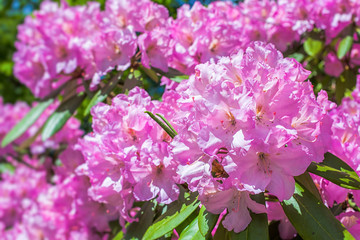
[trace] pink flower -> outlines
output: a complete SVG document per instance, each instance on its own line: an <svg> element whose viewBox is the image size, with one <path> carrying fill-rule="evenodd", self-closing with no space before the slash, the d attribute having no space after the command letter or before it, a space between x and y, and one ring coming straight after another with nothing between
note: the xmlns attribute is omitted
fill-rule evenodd
<svg viewBox="0 0 360 240"><path fill-rule="evenodd" d="M245 191L240 191L236 189L232 188L225 190L219 190L215 188L210 188L198 199L200 199L208 211L216 214L220 214L226 209L229 211L225 218L222 222L225 228L230 231L233 230L237 233L243 231L248 225L251 221L251 217L249 211L250 210L255 213L262 213L266 212L265 206L254 201L249 197L249 192Z"/></svg>
<svg viewBox="0 0 360 240"><path fill-rule="evenodd" d="M339 221L343 224L352 235L355 239L356 239L360 238L360 216L359 212L355 212L355 211L351 209L347 209L345 213L341 213L340 215L336 216Z"/></svg>
<svg viewBox="0 0 360 240"><path fill-rule="evenodd" d="M293 239L297 234L296 230L295 229L292 225L287 217L284 212L279 202L273 202L267 201L269 202L266 202L268 218L270 220L280 221L280 223L278 227L281 239Z"/></svg>
<svg viewBox="0 0 360 240"><path fill-rule="evenodd" d="M177 199L180 190L176 187L177 177L175 173L177 165L170 157L168 149L171 139L161 127L144 112L155 110L154 105L159 106L155 113L162 113L168 120L171 113L168 109L172 106L165 103L153 102L145 91L137 87L130 91L128 95L119 95L113 99L112 105L98 104L92 108L93 124L94 132L86 136L80 143L85 162L77 171L90 177L91 185L89 192L93 199L109 204L117 208L124 220L131 221L129 214L133 201L145 201L155 198L162 203L169 203ZM172 97L168 97L170 102Z"/></svg>
<svg viewBox="0 0 360 240"><path fill-rule="evenodd" d="M164 28L157 28L150 32L147 32L139 36L138 40L139 48L142 54L141 61L144 67L150 68L150 66L161 69L162 71L167 72L168 70L168 59L171 54L169 51L170 40Z"/></svg>
<svg viewBox="0 0 360 240"><path fill-rule="evenodd" d="M343 66L341 62L334 53L330 52L326 57L325 59L325 63L324 72L328 74L335 77L339 77L344 70Z"/></svg>
<svg viewBox="0 0 360 240"><path fill-rule="evenodd" d="M186 182L191 190L202 192L207 184L218 181L239 187L234 181L249 186L255 191L268 191L278 197L280 201L290 198L294 191L294 177L303 173L312 161L322 162L326 148L323 141L322 134L327 134L331 130L322 127L322 122L327 113L328 103L324 94L320 94L319 102L315 97L310 83L304 81L309 73L305 70L295 60L283 58L281 54L271 45L255 42L247 49L229 57L220 59L217 64L209 63L197 66L196 73L186 82L182 82L177 89L181 96L179 100L179 109L186 112L173 119L180 126L179 133L171 144L174 159L179 162L178 172L181 180Z"/></svg>
<svg viewBox="0 0 360 240"><path fill-rule="evenodd" d="M134 32L128 29L122 30L114 30L104 31L99 37L96 41L97 45L93 47L93 51L95 64L98 72L102 75L115 68L119 71L123 71L127 69L130 65L130 61L131 57L135 54L137 46L136 43L136 37ZM95 78L94 77L91 87L93 87L99 84L99 79Z"/></svg>

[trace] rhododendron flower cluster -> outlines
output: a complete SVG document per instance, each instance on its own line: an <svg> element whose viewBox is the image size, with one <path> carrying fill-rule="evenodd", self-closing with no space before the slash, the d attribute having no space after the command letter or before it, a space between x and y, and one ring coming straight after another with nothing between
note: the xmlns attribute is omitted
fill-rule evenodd
<svg viewBox="0 0 360 240"><path fill-rule="evenodd" d="M89 182L87 178L71 175L55 185L49 184L46 180L46 172L32 169L19 165L13 174L8 173L2 175L2 180L0 184L0 202L2 203L0 209L0 231L3 239L77 239L81 238L90 239L102 239L102 236L110 231L108 224L111 219L116 219L116 215L109 214L110 210L105 206L91 200L87 194L87 189Z"/></svg>
<svg viewBox="0 0 360 240"><path fill-rule="evenodd" d="M4 147L0 147L0 235L5 239L155 239L163 237L175 239L210 237L220 239L251 234L255 227L266 226L255 234L268 234L270 228L278 234L273 238L292 239L298 234L303 239L320 237L318 232L308 232L309 223L337 238L360 237L360 54L360 2L353 0L246 0L238 3L215 1L205 6L196 1L193 5L183 4L172 17L166 7L150 0L107 0L103 5L90 1L81 6L71 6L65 0L58 3L47 0L19 26L14 57L14 75L38 98L31 107L23 102L9 104L0 99L0 138ZM166 85L153 95L152 87L160 89L159 85ZM9 130L20 129L21 135Z"/></svg>
<svg viewBox="0 0 360 240"><path fill-rule="evenodd" d="M79 129L79 121L75 119L70 119L61 131L46 141L42 141L38 136L30 146L28 155L17 155L13 147L9 146L1 149L2 153L2 160L6 160L16 168L14 173L8 172L1 174L0 189L0 228L1 236L5 239L77 239L81 238L92 239L100 239L110 231L108 222L117 218L116 212L110 207L91 200L87 193L90 183L87 177L75 175L75 169L84 161L80 152L75 149L75 144L83 132ZM0 130L2 136L26 114L30 109L26 103L19 102L14 105L1 103L1 125L8 128ZM40 117L32 127L27 131L15 143L33 136L41 127L50 114L55 110L57 104L52 104ZM53 159L46 154L47 150L57 151L66 146L66 150L58 155L60 166L52 166ZM55 171L55 175L50 174Z"/></svg>
<svg viewBox="0 0 360 240"><path fill-rule="evenodd" d="M168 116L170 107L163 103L151 102L150 96L142 89L134 88L127 96L119 95L112 100L112 105L98 104L92 109L93 123L93 132L85 137L80 143L86 163L78 168L78 173L88 175L92 184L88 194L97 201L112 205L118 209L124 219L130 221L129 211L132 207L134 200L145 201L156 198L158 202L167 204L177 200L179 192L177 184L176 169L177 164L171 159L169 151L169 143L171 139L164 130L145 113L145 111L152 111L156 106L160 107L158 112Z"/></svg>
<svg viewBox="0 0 360 240"><path fill-rule="evenodd" d="M130 208L125 205L134 199L142 201L157 197L158 202L169 203L177 199L178 189L175 183L186 183L190 190L199 192L199 198L211 213L220 213L227 208L229 212L223 223L228 230L242 231L251 221L247 208L257 213L265 211L264 206L254 202L249 197L249 193L258 193L267 190L281 201L290 198L294 191L294 176L302 174L312 161L322 161L325 148L321 135L331 130L322 128L322 122L327 112L326 105L326 93L321 92L317 101L313 93L311 83L305 81L309 73L296 60L284 58L272 45L256 42L244 51L240 51L230 57L221 58L218 63L208 63L197 66L195 75L176 89L178 93L170 92L165 95L162 103L150 101L149 95L137 88L131 91L128 96L120 95L114 98L111 105L99 104L92 109L94 132L85 137L81 144L86 163L82 169L92 180L91 194L94 198L106 203L111 203L115 200L119 207L119 198L123 199L122 210ZM172 142L166 134L153 120L143 112L148 111L165 114L178 132ZM169 115L165 106L170 99L172 107L177 109L175 115Z"/></svg>
<svg viewBox="0 0 360 240"><path fill-rule="evenodd" d="M246 1L235 6L228 2L212 2L206 8L197 1L191 9L186 4L179 8L176 19L170 18L166 7L147 0L138 1L130 0L123 1L109 0L106 4L105 10L101 12L99 3L90 2L86 5L73 7L62 2L60 6L56 3L45 1L40 10L34 12L34 17L27 17L24 24L19 27L18 41L16 45L18 50L15 55L15 75L39 97L45 97L53 90L67 82L74 81L75 85L82 85L82 79L91 80L91 87L97 86L104 74L114 69L125 70L138 59L135 55L138 46L141 53L141 63L146 67L152 66L167 72L169 66L187 74L192 74L197 64L228 55L248 45L251 41L258 40L274 43L279 50L284 51L304 33L312 30L315 26L326 31L329 42L354 19L359 20L356 2L352 1L257 1Z"/></svg>

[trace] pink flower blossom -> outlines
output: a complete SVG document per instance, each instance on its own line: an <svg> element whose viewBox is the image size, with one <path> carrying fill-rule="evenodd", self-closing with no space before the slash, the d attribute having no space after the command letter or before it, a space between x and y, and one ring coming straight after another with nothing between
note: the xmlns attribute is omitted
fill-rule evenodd
<svg viewBox="0 0 360 240"><path fill-rule="evenodd" d="M269 202L266 202L268 218L270 220L280 221L278 228L281 239L293 239L297 234L295 228L294 228L285 214L279 202L273 202L267 201Z"/></svg>
<svg viewBox="0 0 360 240"><path fill-rule="evenodd" d="M163 129L144 112L155 110L154 105L159 106L155 113L161 113L168 119L170 104L153 102L145 91L137 87L130 91L128 95L119 95L113 99L112 105L98 104L92 108L93 124L93 132L80 141L81 149L85 159L85 163L77 171L90 177L91 183L89 193L94 200L113 205L117 208L124 220L131 221L129 214L133 201L145 201L155 198L162 203L170 203L178 198L179 190L177 186L176 164L170 157L168 149L171 139Z"/></svg>
<svg viewBox="0 0 360 240"><path fill-rule="evenodd" d="M201 192L206 185L219 179L225 184L231 183L235 180L247 185L257 191L268 191L278 197L280 201L291 197L294 191L294 177L303 173L312 161L321 162L326 150L320 135L331 129L321 129L322 121L327 113L316 99L313 93L311 84L304 81L309 73L292 59L284 59L280 53L271 45L255 42L245 51L220 60L217 64L209 63L197 66L196 73L186 82L181 83L177 89L182 97L178 100L180 109L189 111L176 121L183 121L179 133L171 144L173 148L174 158L179 162L178 173L183 181L187 182L191 190ZM218 178L213 178L214 173Z"/></svg>

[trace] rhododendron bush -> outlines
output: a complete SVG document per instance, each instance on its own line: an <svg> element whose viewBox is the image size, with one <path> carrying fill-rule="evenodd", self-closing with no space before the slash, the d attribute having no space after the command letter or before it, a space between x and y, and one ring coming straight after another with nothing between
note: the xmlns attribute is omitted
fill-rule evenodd
<svg viewBox="0 0 360 240"><path fill-rule="evenodd" d="M64 1L59 3L46 1L19 26L14 59L14 73L18 80L29 88L37 100L30 105L23 102L6 103L0 98L0 135L1 143L0 178L0 239L304 239L360 239L360 85L360 2L353 0L248 0L238 3L214 1L206 6L196 1L192 6L185 4L178 8L176 14L170 15L166 6L147 0L107 0L103 6L96 2L73 6Z"/></svg>

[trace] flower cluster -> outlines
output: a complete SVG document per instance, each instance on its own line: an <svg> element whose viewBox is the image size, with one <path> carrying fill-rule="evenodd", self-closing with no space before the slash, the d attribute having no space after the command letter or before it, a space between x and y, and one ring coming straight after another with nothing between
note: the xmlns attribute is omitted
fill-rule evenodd
<svg viewBox="0 0 360 240"><path fill-rule="evenodd" d="M186 183L190 191L199 192L199 198L211 213L220 213L227 208L229 212L223 223L226 228L241 232L251 220L247 207L254 212L264 212L266 208L250 199L249 194L259 193L267 190L281 201L290 198L294 191L294 176L302 174L312 161L321 162L326 151L322 135L326 135L330 129L324 128L322 123L328 111L326 92L321 92L316 100L310 82L305 81L309 73L296 60L284 58L273 46L259 42L255 42L245 50L231 56L221 58L218 63L209 63L198 65L195 73L188 81L181 83L175 92L166 93L162 102L151 101L147 93L136 88L127 95L119 95L113 99L111 107L101 103L92 109L94 133L87 135L81 143L86 163L82 169L92 180L91 194L95 199L107 203L115 201L122 210L130 208L125 205L135 198L139 202L157 197L158 202L169 203L176 200L178 192L175 183ZM148 111L162 114L170 121L178 133L172 141L156 123L143 112ZM176 114L169 114L170 105Z"/></svg>
<svg viewBox="0 0 360 240"><path fill-rule="evenodd" d="M103 75L113 69L124 70L139 59L139 54L135 55L138 47L141 54L141 63L146 67L152 66L167 71L170 66L186 74L192 74L197 64L204 63L211 59L218 59L222 56L227 56L241 48L245 47L252 41L258 40L273 43L279 50L284 51L294 42L298 42L304 32L310 31L315 27L326 31L327 41L331 40L354 20L359 21L357 8L358 3L351 1L312 1L308 0L296 1L246 1L235 6L228 2L214 2L205 7L196 2L192 8L185 4L179 8L176 20L170 17L165 7L147 0L136 1L132 0L108 0L105 8L102 12L98 3L90 2L85 6L72 7L63 2L60 7L55 2L44 1L40 10L34 12L34 17L27 17L24 24L19 27L18 41L16 45L17 51L14 56L15 66L15 74L37 97L45 97L53 90L70 81L76 86L82 85L84 80L91 80L91 88L98 85ZM333 60L329 59L327 66Z"/></svg>
<svg viewBox="0 0 360 240"><path fill-rule="evenodd" d="M41 10L34 12L34 17L27 17L24 24L19 27L18 41L16 45L18 50L14 57L16 63L14 72L18 79L31 89L35 96L45 97L53 90L73 79L75 86L82 83L82 79L92 79L92 86L98 84L102 75L113 69L124 70L130 66L130 60L135 54L137 46L136 32L143 32L147 30L151 30L166 21L168 14L165 7L146 0L142 1L129 1L107 1L105 12L100 10L100 4L91 2L84 6L72 7L63 2L60 7L55 2L45 1L41 6Z"/></svg>
<svg viewBox="0 0 360 240"><path fill-rule="evenodd" d="M114 236L108 222L118 221L124 232L137 220L135 216L143 213L138 206L151 200L164 211L164 206L182 198L184 192L195 193L208 212L220 215L215 231L220 223L229 231L241 232L250 224L253 214L267 213L269 221L279 221L280 238L292 239L297 233L278 202L290 199L295 189L295 177L304 173L312 162L320 163L328 151L343 160L360 175L360 76L351 97L343 98L339 106L328 100L327 92L312 84L308 79L311 73L302 66L317 65L309 80L326 85L325 89L332 91L331 82L339 82L353 86L355 81L344 79L358 74L360 44L357 29L360 24L360 3L353 0L263 0L246 0L236 5L229 2L212 2L206 7L197 2L191 7L185 4L178 9L176 18L171 18L166 7L148 0L107 0L103 11L99 3L89 2L83 6L69 6L64 0L60 4L44 0L40 9L19 26L16 47L14 73L37 97L46 99L62 94L63 103L76 93L86 90L87 97L91 97L95 90L104 89L102 81L109 72L124 72L124 78L140 71L140 77L154 75L167 85L161 100L153 100L145 90L135 87L125 94L109 94L107 100L111 104L99 103L91 108L92 131L83 136L78 119L70 118L61 130L43 142L40 136L44 123L60 104L56 101L48 107L36 122L9 146L0 149L0 165L6 163L7 170L0 169L0 234L5 239L105 239ZM333 214L356 238L360 238L360 190L345 189L322 177L311 175L326 206L330 208L342 205L342 214ZM0 139L23 118L30 108L26 103L4 104L0 97ZM182 73L191 77L179 83L169 79L173 74L181 77ZM307 55L302 64L292 58L285 58L291 54ZM314 80L323 71L327 79ZM267 200L265 205L255 200L259 196ZM347 45L341 40L351 37Z"/></svg>
<svg viewBox="0 0 360 240"><path fill-rule="evenodd" d="M134 200L145 201L156 198L159 203L170 203L178 198L179 191L176 175L176 164L170 157L168 148L171 139L164 130L145 113L145 111L152 111L157 107L158 112L166 116L170 115L170 103L151 102L149 95L142 89L136 87L127 95L119 95L112 100L112 105L99 104L92 108L93 124L93 132L85 137L80 143L86 163L78 168L79 174L87 175L92 183L89 192L90 196L97 201L112 205L118 209L123 219L131 221L129 214Z"/></svg>
<svg viewBox="0 0 360 240"><path fill-rule="evenodd" d="M100 239L111 231L107 222L118 218L117 213L110 207L91 200L87 193L90 183L88 177L75 175L75 170L84 160L80 152L74 147L83 133L79 128L80 124L78 120L71 118L62 130L46 141L42 141L39 135L29 147L29 153L16 154L13 145L1 149L2 157L0 165L6 161L16 168L14 172L8 171L1 174L0 189L0 234L5 239L77 239L81 238L88 239ZM14 105L1 103L1 137L18 122L31 109L27 104L19 102ZM18 145L36 134L49 116L59 104L55 103L50 106L40 117L14 144ZM53 161L58 161L55 167ZM53 157L48 154L51 150Z"/></svg>
<svg viewBox="0 0 360 240"><path fill-rule="evenodd" d="M0 209L0 233L3 239L80 239L103 239L102 237L111 231L107 223L111 220L116 219L116 214L109 214L113 210L90 199L87 194L87 189L90 184L87 178L74 175L70 175L65 179L53 185L47 181L45 171L31 169L22 165L18 165L14 173L6 173L2 174L2 180L0 183L0 202L2 203Z"/></svg>

